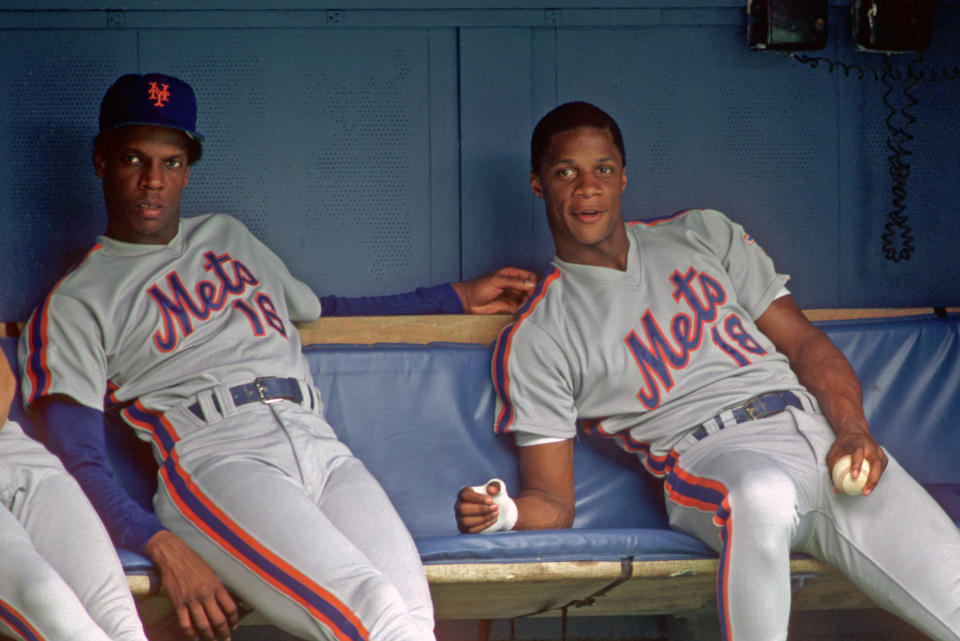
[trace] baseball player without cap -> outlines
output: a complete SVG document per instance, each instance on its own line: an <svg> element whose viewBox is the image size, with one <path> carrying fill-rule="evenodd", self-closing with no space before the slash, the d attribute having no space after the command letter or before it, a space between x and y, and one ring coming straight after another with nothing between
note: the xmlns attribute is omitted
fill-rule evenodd
<svg viewBox="0 0 960 641"><path fill-rule="evenodd" d="M101 134L123 126L135 124L161 126L181 130L195 140L202 141L203 137L196 130L197 105L193 89L182 80L164 74L150 73L145 75L129 74L122 76L108 89L102 101L99 121Z"/></svg>
<svg viewBox="0 0 960 641"><path fill-rule="evenodd" d="M697 537L718 552L717 588L721 638L729 641L786 640L791 601L790 552L809 554L833 564L879 606L896 613L933 639L960 641L960 541L955 524L890 455L881 481L868 498L836 494L825 462L836 435L783 355L756 324L787 280L743 227L714 210L688 210L658 220L627 224L628 248L625 270L555 260L512 324L502 331L494 352L493 375L498 397L495 430L556 439L575 439L578 423L585 433L610 439L636 456L649 472L661 478L670 527Z"/></svg>

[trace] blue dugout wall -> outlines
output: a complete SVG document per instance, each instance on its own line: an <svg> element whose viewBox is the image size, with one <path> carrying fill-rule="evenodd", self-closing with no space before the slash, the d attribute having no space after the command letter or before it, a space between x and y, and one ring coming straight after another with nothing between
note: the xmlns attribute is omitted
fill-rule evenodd
<svg viewBox="0 0 960 641"><path fill-rule="evenodd" d="M742 223L793 280L791 287L803 307L956 306L959 302L960 182L960 1L940 0L935 6L932 42L919 62L912 53L890 56L892 125L904 125L909 173L905 211L914 249L908 260L888 261L881 242L892 204L885 91L883 55L857 51L850 35L848 3L830 0L828 47L808 54L861 67L863 75L821 62L816 68L781 53L747 50L745 0L687 0L477 1L468 6L449 0L357 0L328 7L304 0L276 3L128 0L107 11L94 1L40 0L28 3L0 2L0 148L6 164L0 184L0 321L24 320L41 297L105 227L101 190L90 160L99 101L106 87L121 73L163 71L191 82L199 96L199 129L206 137L204 157L195 167L183 201L183 215L225 210L243 220L318 292L351 295L393 292L468 277L507 263L540 270L553 254L541 203L528 190L528 139L537 118L560 102L583 98L612 113L624 130L628 155L627 216L645 219L689 207L717 207Z"/></svg>

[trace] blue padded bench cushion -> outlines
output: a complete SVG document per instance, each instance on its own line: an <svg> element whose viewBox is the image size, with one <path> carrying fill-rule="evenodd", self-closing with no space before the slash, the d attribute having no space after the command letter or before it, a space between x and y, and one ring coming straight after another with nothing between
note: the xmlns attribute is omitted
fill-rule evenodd
<svg viewBox="0 0 960 641"><path fill-rule="evenodd" d="M667 529L633 528L585 528L581 529L503 532L487 535L455 535L418 537L416 543L424 564L461 563L513 563L579 561L617 561L627 558L637 561L661 561L703 558L714 558L716 554L696 538Z"/></svg>
<svg viewBox="0 0 960 641"><path fill-rule="evenodd" d="M865 410L873 432L881 443L894 454L900 463L922 484L960 483L960 465L955 461L960 450L960 430L956 427L960 416L960 314L951 314L943 318L930 315L892 319L874 319L851 321L835 321L818 324L846 355L858 376L863 392ZM960 512L953 519L960 520Z"/></svg>
<svg viewBox="0 0 960 641"><path fill-rule="evenodd" d="M952 483L928 483L923 485L929 493L944 509L951 517L956 522L960 525L960 484Z"/></svg>
<svg viewBox="0 0 960 641"><path fill-rule="evenodd" d="M424 563L571 561L615 561L627 557L644 560L710 557L713 553L696 539L669 530L663 508L662 484L641 470L635 458L619 450L612 442L581 438L575 445L577 513L573 530L505 533L489 536L459 534L453 515L454 498L463 485L481 483L497 475L511 487L517 488L517 466L511 438L493 435L494 394L489 374L491 350L488 346L436 343L425 346L397 345L316 345L304 349L325 406L325 416L343 441L360 457L385 489L415 539Z"/></svg>
<svg viewBox="0 0 960 641"><path fill-rule="evenodd" d="M488 346L437 343L429 345L315 345L304 349L325 405L325 416L344 442L362 459L384 487L416 541L425 563L554 561L558 560L677 559L711 556L709 549L695 539L669 530L663 508L662 485L611 442L581 437L575 444L577 515L573 530L505 533L492 536L459 535L453 516L453 502L459 487L499 476L515 489L518 475L512 439L492 435L494 401L489 369L491 352ZM930 317L817 323L846 354L862 382L866 412L876 436L931 493L960 521L960 467L954 463L960 448L960 430L953 429L960 412L960 316ZM146 444L133 439L128 429L108 431L114 470L140 503L149 506L155 482L155 467ZM16 369L16 339L0 340L11 365ZM146 560L122 550L126 567L143 569ZM18 398L11 409L11 418L30 428Z"/></svg>
<svg viewBox="0 0 960 641"><path fill-rule="evenodd" d="M510 488L517 488L517 467L512 438L492 434L494 397L489 371L491 350L485 346L434 343L427 346L392 345L358 346L309 346L305 351L324 404L325 416L341 438L380 481L415 538L458 534L453 514L454 497L462 486L481 483L494 476L502 478ZM661 483L640 471L636 459L619 450L613 443L587 438L577 440L575 455L577 502L576 528L632 528L667 529Z"/></svg>

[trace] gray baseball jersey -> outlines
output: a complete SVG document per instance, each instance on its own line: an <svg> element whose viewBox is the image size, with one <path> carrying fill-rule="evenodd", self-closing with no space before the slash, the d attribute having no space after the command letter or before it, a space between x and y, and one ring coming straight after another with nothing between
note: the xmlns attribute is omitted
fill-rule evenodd
<svg viewBox="0 0 960 641"><path fill-rule="evenodd" d="M878 604L902 616L936 640L960 641L960 533L934 500L891 458L881 481L868 498L834 494L825 459L836 436L783 357L754 324L787 281L748 234L718 211L684 211L660 221L628 225L629 251L625 271L555 261L512 325L504 329L496 344L492 371L498 398L495 431L572 439L578 422L587 432L613 438L626 450L636 453L649 471L663 478L670 526L698 537L719 552L718 611L723 639L740 641L786 640L791 598L789 552L805 552L834 564ZM788 391L803 405L739 425L729 408L758 395L774 391Z"/></svg>
<svg viewBox="0 0 960 641"><path fill-rule="evenodd" d="M753 323L780 291L789 277L775 273L771 260L742 228L714 210L683 212L654 223L628 223L629 246L626 272L556 260L513 324L498 338L494 360L494 379L498 393L496 430L524 432L549 437L572 438L578 420L587 430L616 437L622 447L638 454L651 472L662 476L666 456L689 430L721 409L768 390L802 389L788 363Z"/></svg>
<svg viewBox="0 0 960 641"><path fill-rule="evenodd" d="M432 606L423 570L412 540L376 481L339 441L325 421L293 321L317 319L321 310L316 294L290 274L280 259L234 219L222 214L183 219L177 236L167 245L127 244L102 236L80 265L65 277L35 312L21 338L20 357L27 404L47 395L63 393L92 408L113 407L152 446L161 469L154 509L164 525L182 537L210 563L225 584L280 627L309 639L432 639ZM295 378L301 401L285 400L273 405L235 396L233 389L262 377Z"/></svg>
<svg viewBox="0 0 960 641"><path fill-rule="evenodd" d="M288 376L310 378L298 335L290 321L314 320L320 316L320 301L306 285L291 276L282 261L236 220L222 214L183 219L179 235L167 245L130 244L102 236L78 266L59 282L27 326L22 343L30 347L27 355L21 350L24 402L29 403L45 395L65 394L94 409L103 409L105 398L110 405L137 399L146 408L163 412L212 385L245 383L259 376Z"/></svg>
<svg viewBox="0 0 960 641"><path fill-rule="evenodd" d="M146 637L116 552L101 522L79 487L56 458L35 441L25 435L17 423L9 421L0 428L0 589L0 633L27 641L78 639L97 641L145 641Z"/></svg>

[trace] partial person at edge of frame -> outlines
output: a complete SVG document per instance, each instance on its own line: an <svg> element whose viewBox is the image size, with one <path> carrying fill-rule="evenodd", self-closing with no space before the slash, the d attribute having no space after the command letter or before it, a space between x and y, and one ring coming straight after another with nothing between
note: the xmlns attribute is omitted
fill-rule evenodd
<svg viewBox="0 0 960 641"><path fill-rule="evenodd" d="M0 351L0 569L0 636L29 639L88 639L92 641L146 641L146 637L116 551L100 519L76 482L67 472L57 458L25 433L19 424L9 419L9 410L16 391L16 381L4 354Z"/></svg>

